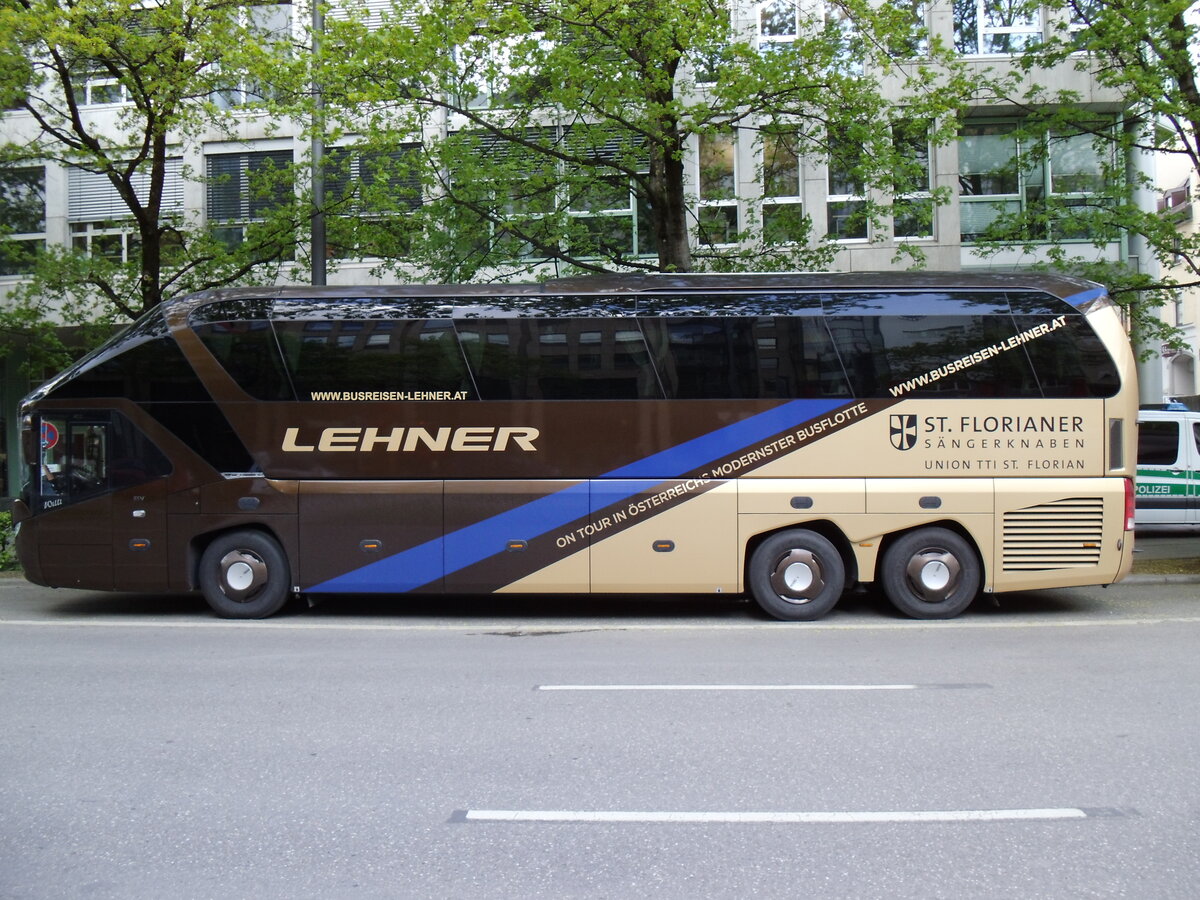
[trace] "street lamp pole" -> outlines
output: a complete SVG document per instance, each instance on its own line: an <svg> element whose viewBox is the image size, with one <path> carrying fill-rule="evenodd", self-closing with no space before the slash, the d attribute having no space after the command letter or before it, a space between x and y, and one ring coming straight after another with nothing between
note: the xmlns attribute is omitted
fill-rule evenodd
<svg viewBox="0 0 1200 900"><path fill-rule="evenodd" d="M322 0L312 0L312 86L314 102L311 143L311 179L312 201L311 230L311 282L313 286L326 285L327 265L324 165L324 103L323 92L317 76L324 25L324 13Z"/></svg>

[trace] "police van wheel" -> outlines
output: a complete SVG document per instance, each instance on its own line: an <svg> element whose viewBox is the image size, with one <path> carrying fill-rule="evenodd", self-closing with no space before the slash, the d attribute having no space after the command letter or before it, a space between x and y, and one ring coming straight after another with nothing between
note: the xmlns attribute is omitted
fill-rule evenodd
<svg viewBox="0 0 1200 900"><path fill-rule="evenodd" d="M217 537L205 550L200 560L199 581L204 597L218 616L229 618L263 618L273 615L284 605L289 595L290 572L284 552L272 537L257 531L236 531Z"/></svg>
<svg viewBox="0 0 1200 900"><path fill-rule="evenodd" d="M898 610L911 617L921 619L943 619L955 617L967 609L978 593L981 580L981 568L976 554L968 542L955 532L941 528L923 528L903 536L885 551L881 571L882 586L887 597Z"/></svg>
<svg viewBox="0 0 1200 900"><path fill-rule="evenodd" d="M844 562L833 544L818 533L802 529L794 529L776 534L764 541L752 554L748 574L748 583L753 596L761 608L775 618L790 621L810 621L821 618L833 608L842 594L845 581Z"/></svg>

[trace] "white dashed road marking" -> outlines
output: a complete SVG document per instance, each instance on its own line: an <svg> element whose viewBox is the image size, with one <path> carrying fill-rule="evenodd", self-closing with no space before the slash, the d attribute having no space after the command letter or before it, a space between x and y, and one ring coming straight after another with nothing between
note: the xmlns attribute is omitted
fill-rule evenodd
<svg viewBox="0 0 1200 900"><path fill-rule="evenodd" d="M471 809L455 812L450 821L467 822L629 824L885 824L1074 820L1096 818L1117 818L1132 815L1132 811L1109 808L1032 808L1028 809L990 809L962 810L760 812L636 811L510 810Z"/></svg>

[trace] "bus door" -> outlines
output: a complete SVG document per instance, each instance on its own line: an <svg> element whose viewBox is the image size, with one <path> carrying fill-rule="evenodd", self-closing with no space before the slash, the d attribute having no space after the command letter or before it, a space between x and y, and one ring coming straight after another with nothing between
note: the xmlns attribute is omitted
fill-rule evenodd
<svg viewBox="0 0 1200 900"><path fill-rule="evenodd" d="M167 478L172 468L164 455L122 414L107 410L84 410L67 412L47 411L40 419L40 443L34 498L40 567L45 583L57 586L130 590L157 589L166 583L167 560L165 503Z"/></svg>
<svg viewBox="0 0 1200 900"><path fill-rule="evenodd" d="M169 582L167 545L166 508L167 482L164 477L115 491L112 495L112 539L114 570L114 588L120 590L159 590ZM114 470L114 482L120 474Z"/></svg>
<svg viewBox="0 0 1200 900"><path fill-rule="evenodd" d="M1196 470L1200 464L1200 414L1164 411L1160 412L1143 412L1139 418L1136 496L1136 523L1144 525L1155 524L1200 524L1200 473Z"/></svg>
<svg viewBox="0 0 1200 900"><path fill-rule="evenodd" d="M40 423L40 448L35 505L37 515L38 557L44 582L51 585L107 589L113 588L111 504L108 482L109 423L107 414L55 412L42 415Z"/></svg>

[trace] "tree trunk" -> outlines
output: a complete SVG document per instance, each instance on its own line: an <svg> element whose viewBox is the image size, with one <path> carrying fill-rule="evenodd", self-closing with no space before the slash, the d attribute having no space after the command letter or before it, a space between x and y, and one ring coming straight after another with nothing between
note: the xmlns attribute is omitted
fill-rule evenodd
<svg viewBox="0 0 1200 900"><path fill-rule="evenodd" d="M689 272L692 268L688 222L688 214L684 186L684 167L682 155L682 139L677 130L664 131L664 141L656 146L651 154L648 197L658 252L660 270L666 272Z"/></svg>

